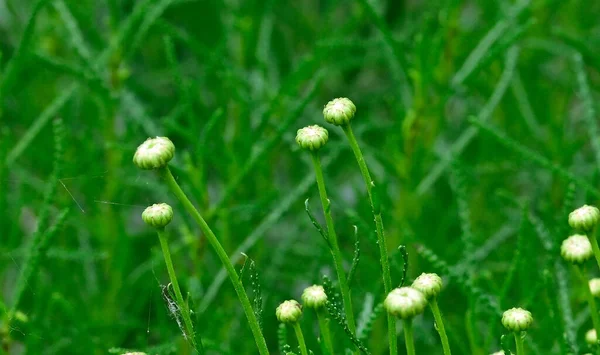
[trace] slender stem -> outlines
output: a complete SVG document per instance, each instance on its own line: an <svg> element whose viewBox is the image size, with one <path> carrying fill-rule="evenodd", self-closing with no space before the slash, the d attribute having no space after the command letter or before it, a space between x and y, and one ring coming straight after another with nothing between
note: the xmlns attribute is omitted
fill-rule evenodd
<svg viewBox="0 0 600 355"><path fill-rule="evenodd" d="M593 325L595 330L597 334L600 334L600 319L594 298L589 287L589 282L586 276L584 265L580 267L576 266L576 271L582 283L585 290L585 294L588 304L591 315Z"/></svg>
<svg viewBox="0 0 600 355"><path fill-rule="evenodd" d="M194 219L198 224L201 230L217 254L227 272L242 306L246 316L260 354L263 355L269 354L265 339L263 335L259 324L243 285L228 256L215 235L206 222L187 197L174 178L168 167L159 169L159 173L163 178L173 193L184 206L187 211Z"/></svg>
<svg viewBox="0 0 600 355"><path fill-rule="evenodd" d="M329 321L326 317L325 311L322 309L317 309L317 316L319 324L321 336L323 342L325 347L329 355L335 355L334 351L333 344L329 327Z"/></svg>
<svg viewBox="0 0 600 355"><path fill-rule="evenodd" d="M304 338L301 327L299 322L296 322L292 324L300 347L301 353L303 355L308 355L308 353Z"/></svg>
<svg viewBox="0 0 600 355"><path fill-rule="evenodd" d="M451 353L449 345L448 339L443 321L436 298L434 296L429 302L435 321L436 327L440 336L441 344L442 342L443 351L444 355L450 355Z"/></svg>
<svg viewBox="0 0 600 355"><path fill-rule="evenodd" d="M372 190L373 182L364 158L353 132L352 127L348 124L341 127L346 135L350 145L353 151L360 170L364 180L373 212L375 221L380 255L380 261L384 286L384 290L386 295L392 290L392 282L386 241L382 217L380 211L376 211L373 198ZM387 314L388 332L388 338L390 355L396 355L397 351L396 320L392 315Z"/></svg>
<svg viewBox="0 0 600 355"><path fill-rule="evenodd" d="M407 355L415 355L414 339L413 334L412 319L406 319L402 322L404 322L404 332L405 342L407 353Z"/></svg>
<svg viewBox="0 0 600 355"><path fill-rule="evenodd" d="M311 155L313 163L320 197L326 221L328 233L328 239L335 266L340 286L347 323L350 330L355 334L355 324L351 296L347 281L346 273L343 268L342 257L341 255L330 209L330 202L327 196L321 165L318 153L312 151Z"/></svg>
<svg viewBox="0 0 600 355"><path fill-rule="evenodd" d="M592 246L592 247L596 261L599 267L600 267L600 250L595 232L596 231L592 231L592 232L587 233L588 238Z"/></svg>
<svg viewBox="0 0 600 355"><path fill-rule="evenodd" d="M189 307L183 298L178 282L174 269L168 244L167 235L164 228L158 228L157 232L160 242L168 273L175 295L185 326L186 330L185 329L186 336L193 348L196 349L195 333L193 327L192 321L191 320Z"/></svg>
<svg viewBox="0 0 600 355"><path fill-rule="evenodd" d="M524 355L525 353L524 349L524 345L523 336L522 338L519 332L514 332L515 341L516 345L516 355Z"/></svg>

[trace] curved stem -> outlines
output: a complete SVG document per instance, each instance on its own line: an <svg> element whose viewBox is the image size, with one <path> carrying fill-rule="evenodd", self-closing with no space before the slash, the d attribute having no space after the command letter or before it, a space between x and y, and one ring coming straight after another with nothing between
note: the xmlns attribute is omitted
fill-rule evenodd
<svg viewBox="0 0 600 355"><path fill-rule="evenodd" d="M406 319L402 322L404 322L404 331L405 343L407 351L407 355L415 355L415 352L414 341L412 323L412 319Z"/></svg>
<svg viewBox="0 0 600 355"><path fill-rule="evenodd" d="M321 165L318 153L312 151L311 155L314 167L318 189L326 221L328 234L328 239L336 270L342 296L344 309L349 329L354 333L356 328L354 318L350 291L348 285L346 274L343 268L342 257L341 255L330 209L330 202L327 196Z"/></svg>
<svg viewBox="0 0 600 355"><path fill-rule="evenodd" d="M386 295L392 290L392 282L386 241L381 213L375 207L372 191L373 182L364 158L353 132L352 127L348 124L341 127L346 135L354 154L365 183L371 206L373 211L376 227L380 257L380 261L384 286L384 290ZM390 355L397 355L396 319L391 315L387 314L388 332L388 338Z"/></svg>
<svg viewBox="0 0 600 355"><path fill-rule="evenodd" d="M514 332L515 341L516 345L516 355L523 355L525 354L524 349L524 344L523 339L519 333L518 332Z"/></svg>
<svg viewBox="0 0 600 355"><path fill-rule="evenodd" d="M193 327L190 315L190 311L187 303L184 301L178 282L174 269L170 253L166 233L164 228L158 228L157 232L161 246L171 284L172 284L175 295L185 326L185 335L194 349L196 349L195 333Z"/></svg>
<svg viewBox="0 0 600 355"><path fill-rule="evenodd" d="M600 319L594 298L589 287L589 282L585 272L585 268L582 266L576 266L576 271L583 285L586 298L590 312L594 328L597 334L600 334Z"/></svg>
<svg viewBox="0 0 600 355"><path fill-rule="evenodd" d="M299 322L296 322L292 324L300 347L301 353L303 355L308 355L308 353L303 334Z"/></svg>
<svg viewBox="0 0 600 355"><path fill-rule="evenodd" d="M334 355L334 351L333 344L329 327L329 321L326 317L325 313L323 309L317 309L317 316L319 324L321 337L324 344L325 348L328 352L329 355Z"/></svg>
<svg viewBox="0 0 600 355"><path fill-rule="evenodd" d="M444 355L450 355L451 353L449 345L448 339L443 321L436 298L434 297L429 302L435 321L436 327L440 336L441 344L442 342L443 351Z"/></svg>
<svg viewBox="0 0 600 355"><path fill-rule="evenodd" d="M168 167L159 169L159 174L162 176L173 193L184 206L187 211L194 219L198 224L201 230L215 251L226 270L242 306L255 340L258 350L261 355L269 354L265 339L263 335L259 324L243 285L228 256L215 235L206 222L187 197L175 180Z"/></svg>
<svg viewBox="0 0 600 355"><path fill-rule="evenodd" d="M591 232L587 233L588 238L592 246L592 247L596 261L599 267L600 267L600 248L599 248L597 239L594 231Z"/></svg>

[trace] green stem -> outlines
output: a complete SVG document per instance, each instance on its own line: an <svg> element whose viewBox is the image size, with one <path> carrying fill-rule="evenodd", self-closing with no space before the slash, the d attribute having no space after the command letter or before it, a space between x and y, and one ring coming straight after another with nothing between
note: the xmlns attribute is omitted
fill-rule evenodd
<svg viewBox="0 0 600 355"><path fill-rule="evenodd" d="M352 127L348 124L341 127L346 135L355 157L364 180L367 190L371 206L373 211L376 227L380 257L380 261L385 294L389 294L392 290L392 282L386 241L382 217L379 208L375 208L375 205L372 192L373 182L364 158L353 132ZM397 351L396 320L392 315L387 314L388 332L388 338L390 355L396 355Z"/></svg>
<svg viewBox="0 0 600 355"><path fill-rule="evenodd" d="M190 315L190 311L188 305L184 301L178 282L174 269L168 244L167 236L164 228L158 228L157 232L160 242L168 273L175 295L185 326L186 330L185 329L186 336L193 348L196 349L195 333L193 327Z"/></svg>
<svg viewBox="0 0 600 355"><path fill-rule="evenodd" d="M327 350L329 355L334 355L334 351L333 344L329 327L329 321L326 317L325 311L322 308L317 311L317 316L319 324L321 336L323 342L326 350Z"/></svg>
<svg viewBox="0 0 600 355"><path fill-rule="evenodd" d="M405 319L404 322L404 332L405 342L407 353L407 355L415 355L415 351L413 334L412 319Z"/></svg>
<svg viewBox="0 0 600 355"><path fill-rule="evenodd" d="M524 343L523 339L519 333L518 332L514 332L515 341L516 345L516 355L523 355L525 354L524 349Z"/></svg>
<svg viewBox="0 0 600 355"><path fill-rule="evenodd" d="M296 322L292 324L300 347L301 353L303 355L308 355L308 353L304 338L301 327L299 322Z"/></svg>
<svg viewBox="0 0 600 355"><path fill-rule="evenodd" d="M215 235L206 222L187 197L174 178L168 167L159 169L159 173L163 178L173 193L184 206L187 211L194 219L198 224L201 230L217 254L225 268L231 281L245 313L256 343L258 350L261 355L265 355L269 354L265 339L263 335L259 324L243 285L228 256Z"/></svg>
<svg viewBox="0 0 600 355"><path fill-rule="evenodd" d="M585 268L582 266L580 267L576 266L576 271L583 285L585 294L588 304L591 315L593 325L595 330L597 334L600 334L600 319L594 298L589 287L589 282L585 272Z"/></svg>
<svg viewBox="0 0 600 355"><path fill-rule="evenodd" d="M436 327L440 336L441 344L442 342L443 351L444 355L450 355L451 353L449 345L448 339L443 321L436 298L434 297L429 302L435 321Z"/></svg>
<svg viewBox="0 0 600 355"><path fill-rule="evenodd" d="M600 248L599 248L597 239L595 233L595 231L593 231L587 234L587 235L590 242L591 243L595 258L600 269Z"/></svg>
<svg viewBox="0 0 600 355"><path fill-rule="evenodd" d="M327 196L321 165L318 153L312 151L311 155L314 167L318 189L326 221L328 233L328 240L331 247L331 252L333 257L342 296L344 308L349 329L355 334L355 324L351 296L349 289L345 272L343 268L342 257L341 255L330 209L330 202Z"/></svg>

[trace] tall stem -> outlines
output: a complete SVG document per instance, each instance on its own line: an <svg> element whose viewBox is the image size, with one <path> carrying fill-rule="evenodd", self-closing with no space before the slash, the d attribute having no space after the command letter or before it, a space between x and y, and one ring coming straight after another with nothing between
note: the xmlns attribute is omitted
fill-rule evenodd
<svg viewBox="0 0 600 355"><path fill-rule="evenodd" d="M325 347L329 355L334 355L333 344L329 327L329 322L327 318L323 309L318 309L317 314L320 330L321 337Z"/></svg>
<svg viewBox="0 0 600 355"><path fill-rule="evenodd" d="M380 261L384 286L384 290L386 295L392 290L392 282L386 241L381 213L375 205L372 192L373 182L364 158L351 127L348 123L347 125L342 126L354 154L365 183L371 206L373 211L377 234L380 257ZM396 320L392 315L387 314L388 332L388 338L390 355L396 355L397 351Z"/></svg>
<svg viewBox="0 0 600 355"><path fill-rule="evenodd" d="M407 351L407 355L415 355L414 339L413 334L412 319L405 319L404 322L404 333L406 349Z"/></svg>
<svg viewBox="0 0 600 355"><path fill-rule="evenodd" d="M157 233L159 238L169 277L175 293L176 300L184 322L186 330L185 329L186 336L193 348L196 349L196 344L195 335L188 305L184 300L182 295L174 269L169 249L166 232L165 232L164 228L158 228Z"/></svg>
<svg viewBox="0 0 600 355"><path fill-rule="evenodd" d="M519 333L520 332L514 332L515 341L516 345L516 355L523 355L525 354L524 349L524 343L523 339Z"/></svg>
<svg viewBox="0 0 600 355"><path fill-rule="evenodd" d="M311 155L314 167L318 189L326 221L328 233L328 238L331 248L331 252L333 257L342 296L344 308L349 329L355 334L355 324L351 297L345 272L343 268L342 257L341 255L330 209L330 202L327 195L320 160L317 152L312 152Z"/></svg>
<svg viewBox="0 0 600 355"><path fill-rule="evenodd" d="M296 322L292 324L298 341L301 352L302 355L308 355L308 353L304 338L301 327L299 322Z"/></svg>
<svg viewBox="0 0 600 355"><path fill-rule="evenodd" d="M600 250L596 236L595 230L588 233L587 234L589 240L592 246L592 247L596 261L599 267L600 267Z"/></svg>
<svg viewBox="0 0 600 355"><path fill-rule="evenodd" d="M585 272L585 268L582 266L576 266L576 271L582 283L585 290L585 294L588 304L589 309L591 314L592 321L595 331L596 329L596 334L600 334L600 319L594 298L589 287L589 282L586 276Z"/></svg>
<svg viewBox="0 0 600 355"><path fill-rule="evenodd" d="M442 342L443 351L444 355L450 355L451 353L449 345L448 339L443 321L436 298L434 297L429 302L435 321L436 327L440 336L441 344Z"/></svg>
<svg viewBox="0 0 600 355"><path fill-rule="evenodd" d="M226 270L245 313L256 343L258 350L261 355L265 355L269 354L265 339L263 335L259 324L243 285L228 256L215 235L206 222L187 197L174 178L168 167L159 170L159 172L173 193L184 206L187 211L195 220L220 259Z"/></svg>

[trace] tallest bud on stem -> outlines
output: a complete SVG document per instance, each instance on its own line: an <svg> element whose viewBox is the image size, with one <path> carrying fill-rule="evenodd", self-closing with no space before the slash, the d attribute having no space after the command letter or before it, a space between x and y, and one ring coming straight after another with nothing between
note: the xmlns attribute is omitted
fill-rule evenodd
<svg viewBox="0 0 600 355"><path fill-rule="evenodd" d="M327 122L334 125L341 126L349 124L353 118L356 111L356 107L352 101L347 98L337 98L330 101L325 105L323 112L324 117Z"/></svg>
<svg viewBox="0 0 600 355"><path fill-rule="evenodd" d="M597 207L585 205L570 213L568 219L569 225L573 228L581 231L587 233L593 230L596 226L600 220L600 211Z"/></svg>
<svg viewBox="0 0 600 355"><path fill-rule="evenodd" d="M133 158L133 163L138 167L145 170L152 170L166 167L170 161L174 156L175 150L175 146L169 138L165 137L156 137L154 138L149 138L138 147Z"/></svg>

